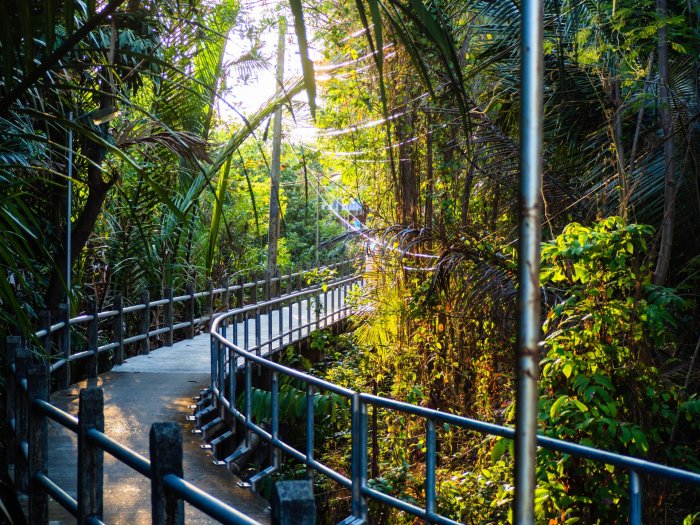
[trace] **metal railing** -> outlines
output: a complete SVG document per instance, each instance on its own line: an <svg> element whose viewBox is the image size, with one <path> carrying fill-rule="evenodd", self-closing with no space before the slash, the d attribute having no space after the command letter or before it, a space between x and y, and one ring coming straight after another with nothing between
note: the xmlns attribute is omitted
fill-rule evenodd
<svg viewBox="0 0 700 525"><path fill-rule="evenodd" d="M211 328L212 344L212 393L218 408L229 413L245 427L245 448L239 449L224 460L227 464L245 453L254 433L269 444L272 452L270 466L251 478L251 488L255 489L259 481L279 468L281 451L350 490L352 499L352 515L340 523L344 525L368 523L367 499L370 498L435 524L454 525L458 522L438 513L436 504L437 428L445 424L470 431L513 440L516 434L515 429L438 411L411 404L348 389L267 359L261 352L270 342L261 339L259 330L255 345L246 344L239 346L227 338L227 326L250 309L279 305L283 298L236 310L216 317ZM370 487L368 475L368 408L388 410L421 418L425 421L425 506L420 506ZM537 435L537 447L625 469L629 474L629 524L636 525L642 524L642 490L641 475L654 476L700 487L700 474L549 437ZM314 399L315 392L330 392L346 399L350 407L351 463L349 477L318 461L315 456ZM305 450L297 449L280 435L280 376L286 376L302 382L306 387L305 406ZM270 377L270 409L269 426L255 420L252 411L253 385L253 368L268 370ZM236 371L242 368L244 374L243 405L240 410L236 405ZM354 279L339 280L334 286L349 286ZM289 334L280 330L279 338ZM307 291L300 295L313 294L317 291Z"/></svg>
<svg viewBox="0 0 700 525"><path fill-rule="evenodd" d="M166 333L166 344L172 344L174 330L187 329L187 337L193 337L196 326L216 318L215 297L220 294L223 309L229 310L232 294L238 305L251 304L233 311L246 318L255 313L258 327L261 313L268 313L271 305L285 303L291 313L294 305L300 313L304 298L320 294L325 285L309 283L323 270L330 279L328 286L337 291L339 286L356 278L347 276L354 272L353 262L348 260L313 269L309 267L281 275L270 275L225 287L196 292L189 285L185 295L173 296L172 290L166 290L164 299L150 301L147 292L141 295L142 303L124 307L118 295L111 310L98 312L92 301L88 313L52 325L46 313L40 315L42 327L34 335L44 351L32 351L20 337L8 337L6 346L7 385L6 412L9 431L7 438L5 464L14 466L14 480L17 491L28 494L29 521L33 524L48 524L49 495L81 523L101 524L103 509L103 456L106 452L140 474L151 480L153 523L184 523L184 500L221 523L236 525L258 523L235 509L209 495L183 479L181 454L172 454L172 450L182 450L181 432L177 423L154 423L151 429L150 461L104 434L103 395L101 388L81 389L78 419L49 403L49 384L52 374L57 375L69 362L91 358L90 375L97 376L97 357L102 352L116 349L117 362L123 361L125 345L140 343L139 352L148 353L150 338ZM48 418L78 436L77 465L77 499L48 476ZM71 328L86 324L88 348L78 353L70 352ZM125 315L139 312L138 333L126 337L124 330ZM164 326L153 328L152 309L165 307ZM185 303L185 320L175 322L173 304ZM199 299L206 299L205 314L195 317L195 302ZM329 312L322 322L328 323L329 318L339 320L343 312ZM110 330L101 330L99 321L112 319ZM299 337L305 328L289 323ZM288 329L283 335L291 343L293 333ZM71 375L62 374L59 388ZM62 353L56 360L56 347Z"/></svg>
<svg viewBox="0 0 700 525"><path fill-rule="evenodd" d="M307 279L320 269L308 267L294 269L290 267L285 273L278 269L275 273L251 274L248 281L240 274L235 284L228 283L216 289L209 280L205 290L196 291L193 284L187 283L184 295L174 295L173 288L165 288L161 299L151 300L148 291L141 292L140 303L124 306L121 294L114 294L110 308L102 311L97 311L96 301L89 299L86 312L69 320L67 307L61 304L59 321L53 324L49 312L41 312L39 316L39 329L35 334L51 364L51 372L59 388L67 388L72 381L69 363L87 359L87 375L92 378L97 377L100 353L113 352L113 363L119 365L126 359L128 346L136 347L132 355L141 355L150 353L153 338L160 337L163 346L171 346L175 339L175 332L185 330L184 338L193 338L199 327L205 327L217 313L229 311L233 304L239 307L298 291L308 286ZM343 260L322 266L321 269L341 275L348 275L352 270L353 261ZM76 339L75 330L84 330L85 349L72 353L72 342Z"/></svg>
<svg viewBox="0 0 700 525"><path fill-rule="evenodd" d="M153 423L150 433L150 461L104 434L103 393L101 387L81 389L78 418L56 407L49 402L49 366L45 363L33 364L33 356L17 336L7 340L8 377L7 410L10 430L6 450L8 463L14 463L15 488L28 494L28 511L29 523L39 525L49 523L49 496L81 523L98 525L103 523L103 460L105 452L145 477L151 480L153 524L184 523L184 500L210 517L229 525L252 525L258 523L230 506L214 498L183 479L182 453L172 453L182 449L182 435L178 423ZM77 435L77 499L72 496L48 475L48 419Z"/></svg>

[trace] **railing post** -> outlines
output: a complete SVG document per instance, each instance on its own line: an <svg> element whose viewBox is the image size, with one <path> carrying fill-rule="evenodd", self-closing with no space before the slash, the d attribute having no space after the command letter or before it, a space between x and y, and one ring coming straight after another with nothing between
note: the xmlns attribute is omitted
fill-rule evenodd
<svg viewBox="0 0 700 525"><path fill-rule="evenodd" d="M91 516L101 520L103 516L103 460L104 454L101 448L91 444L88 437L88 432L93 429L104 432L104 401L102 388L92 387L80 390L78 437L78 473L77 478L78 524L86 523Z"/></svg>
<svg viewBox="0 0 700 525"><path fill-rule="evenodd" d="M185 317L187 322L189 323L186 329L186 338L190 339L194 338L194 313L195 309L194 286L192 282L188 282L186 285L186 293L189 297L185 301Z"/></svg>
<svg viewBox="0 0 700 525"><path fill-rule="evenodd" d="M168 301L165 306L164 317L164 324L168 327L168 331L165 334L165 346L172 346L174 341L174 314L173 291L172 287L167 287L163 290L164 298Z"/></svg>
<svg viewBox="0 0 700 525"><path fill-rule="evenodd" d="M642 521L642 494L641 479L637 471L633 470L630 470L629 475L629 492L630 496L629 509L629 525L641 525Z"/></svg>
<svg viewBox="0 0 700 525"><path fill-rule="evenodd" d="M150 339L148 334L150 327L150 295L148 289L141 292L141 304L145 304L145 308L141 312L139 326L139 332L145 335L145 338L140 341L140 349L139 354L146 355L150 353Z"/></svg>
<svg viewBox="0 0 700 525"><path fill-rule="evenodd" d="M7 434L5 452L5 467L11 464L16 464L17 460L16 418L17 396L17 386L16 375L12 372L12 367L16 362L17 355L21 346L21 337L17 336L9 336L6 338L5 357L5 363L7 368L7 372L5 384L6 388L6 408L7 426L8 430Z"/></svg>
<svg viewBox="0 0 700 525"><path fill-rule="evenodd" d="M116 347L115 358L116 364L122 364L125 358L124 351L124 316L122 295L119 293L115 293L113 297L113 304L112 308L117 311L117 315L113 318L112 329L112 334L113 340L119 345Z"/></svg>
<svg viewBox="0 0 700 525"><path fill-rule="evenodd" d="M51 323L51 318L50 311L43 311L39 312L39 330L46 330L46 335L42 339L42 349L47 360L51 358L51 335L50 331Z"/></svg>
<svg viewBox="0 0 700 525"><path fill-rule="evenodd" d="M351 488L353 517L367 523L367 504L365 498L362 494L362 490L367 482L367 420L366 405L362 402L358 393L354 393L352 398L351 407L352 412L351 416L352 420L351 435L352 450L351 454L352 472L352 486Z"/></svg>
<svg viewBox="0 0 700 525"><path fill-rule="evenodd" d="M15 486L19 492L27 493L29 488L27 461L23 452L23 442L28 442L28 424L30 404L28 396L22 389L21 385L22 379L27 379L31 362L31 351L27 348L26 344L23 340L18 349L15 362L16 368L16 391L19 395L16 399L15 415L16 427L16 445L15 458L16 458L14 475L15 479Z"/></svg>
<svg viewBox="0 0 700 525"><path fill-rule="evenodd" d="M88 324L88 349L92 351L92 355L88 360L88 378L96 378L98 375L98 352L99 340L98 336L99 332L99 321L96 301L93 299L88 300L88 314L93 317Z"/></svg>
<svg viewBox="0 0 700 525"><path fill-rule="evenodd" d="M206 314L209 320L209 326L210 328L213 322L214 302L213 285L212 280L207 280L206 285L207 298L206 299Z"/></svg>
<svg viewBox="0 0 700 525"><path fill-rule="evenodd" d="M256 271L252 276L252 280L253 284L251 295L251 304L256 304L258 300L258 295L257 291L259 275L258 275Z"/></svg>
<svg viewBox="0 0 700 525"><path fill-rule="evenodd" d="M274 485L271 506L271 521L272 525L316 525L316 507L314 498L312 480L289 480L287 481L279 481Z"/></svg>
<svg viewBox="0 0 700 525"><path fill-rule="evenodd" d="M48 524L48 507L49 499L48 495L36 478L37 474L46 474L48 455L48 422L46 416L41 412L33 408L33 401L38 400L48 401L48 367L46 363L30 365L28 379L29 405L28 460L29 488L29 522L33 525Z"/></svg>
<svg viewBox="0 0 700 525"><path fill-rule="evenodd" d="M56 385L60 389L66 389L70 384L70 353L71 345L70 322L70 314L67 302L59 305L59 311L60 321L64 323L64 327L61 331L60 343L58 354L59 359L65 360L65 364L55 372Z"/></svg>
<svg viewBox="0 0 700 525"><path fill-rule="evenodd" d="M230 302L231 298L230 289L230 281L228 277L226 277L223 283L223 287L224 291L223 293L222 300L221 311L224 313L228 312L230 308Z"/></svg>
<svg viewBox="0 0 700 525"><path fill-rule="evenodd" d="M236 303L235 305L238 309L244 305L245 294L244 287L245 282L242 276L238 277L237 282L238 290L236 296Z"/></svg>
<svg viewBox="0 0 700 525"><path fill-rule="evenodd" d="M168 475L173 474L179 477L183 478L183 460L182 437L179 425L173 422L166 423L155 423L151 426L150 435L151 485L152 520L153 525L184 525L184 506L183 501L175 496L165 487L163 478Z"/></svg>

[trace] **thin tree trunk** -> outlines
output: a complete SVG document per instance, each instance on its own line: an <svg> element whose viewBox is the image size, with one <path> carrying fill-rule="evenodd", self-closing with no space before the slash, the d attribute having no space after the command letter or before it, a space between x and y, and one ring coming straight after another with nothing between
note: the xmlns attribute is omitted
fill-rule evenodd
<svg viewBox="0 0 700 525"><path fill-rule="evenodd" d="M675 214L677 180L674 173L673 158L673 126L669 85L670 78L669 65L669 52L668 29L665 20L667 13L667 5L666 0L656 0L657 15L661 18L662 22L658 30L658 58L660 109L660 118L663 132L664 162L664 213L661 225L661 243L654 275L654 284L664 286L670 265Z"/></svg>
<svg viewBox="0 0 700 525"><path fill-rule="evenodd" d="M274 271L277 265L278 245L280 234L280 171L281 149L281 131L282 107L275 112L273 119L273 137L270 172L271 181L270 186L269 224L268 231L268 258L267 265L268 271ZM279 17L279 24L278 53L276 68L276 77L278 84L278 91L282 91L283 81L286 26L285 17Z"/></svg>

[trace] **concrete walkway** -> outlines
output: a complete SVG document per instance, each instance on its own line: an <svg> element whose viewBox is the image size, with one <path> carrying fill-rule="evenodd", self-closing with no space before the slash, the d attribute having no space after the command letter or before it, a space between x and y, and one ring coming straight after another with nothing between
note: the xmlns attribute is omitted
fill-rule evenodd
<svg viewBox="0 0 700 525"><path fill-rule="evenodd" d="M183 434L185 479L262 523L269 523L269 508L266 500L237 485L238 480L225 467L215 466L210 455L201 448L200 436L191 432L193 423L185 421L195 396L210 384L210 335L206 334L155 350L149 354L130 358L123 364L96 379L80 383L67 390L51 394L51 402L77 417L79 390L89 385L103 387L105 397L105 434L148 458L148 437L151 424L158 421L174 421L180 424ZM151 523L150 500L150 481L105 453L104 522L110 524L139 525ZM75 434L50 421L49 440L49 476L74 497L76 493L77 441ZM315 319L324 309L324 297L307 305L304 300L300 308L292 306L291 319L288 307L282 309L282 323L279 310L260 316L262 340L267 340L269 330L275 336L282 331L295 327ZM53 501L49 515L53 523L75 523L75 519ZM185 508L186 523L197 525L215 522L187 504ZM255 319L249 319L248 344L255 345ZM244 325L241 321L237 327L237 344L244 346ZM297 340L306 335L309 329L296 331L291 340ZM335 309L343 307L339 295L333 300ZM263 349L263 355L278 348L280 343ZM228 330L230 340L233 331L231 325Z"/></svg>

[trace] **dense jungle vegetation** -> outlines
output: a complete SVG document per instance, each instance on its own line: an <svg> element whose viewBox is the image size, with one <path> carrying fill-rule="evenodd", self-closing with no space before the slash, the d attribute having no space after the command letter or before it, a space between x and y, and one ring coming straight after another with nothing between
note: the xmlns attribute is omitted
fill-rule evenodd
<svg viewBox="0 0 700 525"><path fill-rule="evenodd" d="M519 48L519 2L508 0L373 0L239 4L232 0L150 1L8 0L0 3L0 266L0 335L30 333L40 310L56 312L66 293L66 222L72 223L72 308L79 313L87 296L107 305L116 291L135 302L143 288L158 296L162 287L231 279L243 270L267 268L272 114L281 107L286 115L279 198L283 217L277 265L299 265L341 254L348 244L362 245L371 264L353 332L337 338L322 332L314 342L327 356L312 369L335 383L491 422L512 424L513 407L518 204ZM543 331L539 385L539 425L541 433L692 470L700 470L700 406L699 391L700 309L700 7L695 0L546 0L544 14L545 107L541 283ZM465 523L508 523L512 495L512 444L447 427L439 429L439 510ZM537 523L624 523L628 501L624 472L544 451L538 455ZM372 485L410 500L423 500L424 448L422 422L378 410L370 415ZM284 91L251 111L235 106L230 99L239 87L274 66L274 53L264 53L263 34L276 28L280 14L289 20L289 35L296 35L302 78L287 79ZM700 493L671 483L646 479L644 508L646 523L700 523ZM330 398L323 403L324 462L345 469L348 437L341 431L346 413ZM326 205L334 200L359 203L365 230L352 235ZM328 522L345 513L346 493L319 477L317 485ZM374 505L373 523L413 523L411 518ZM294 141L293 128L317 126L317 133ZM234 40L247 50L235 56L226 48ZM67 218L67 192L74 202Z"/></svg>

